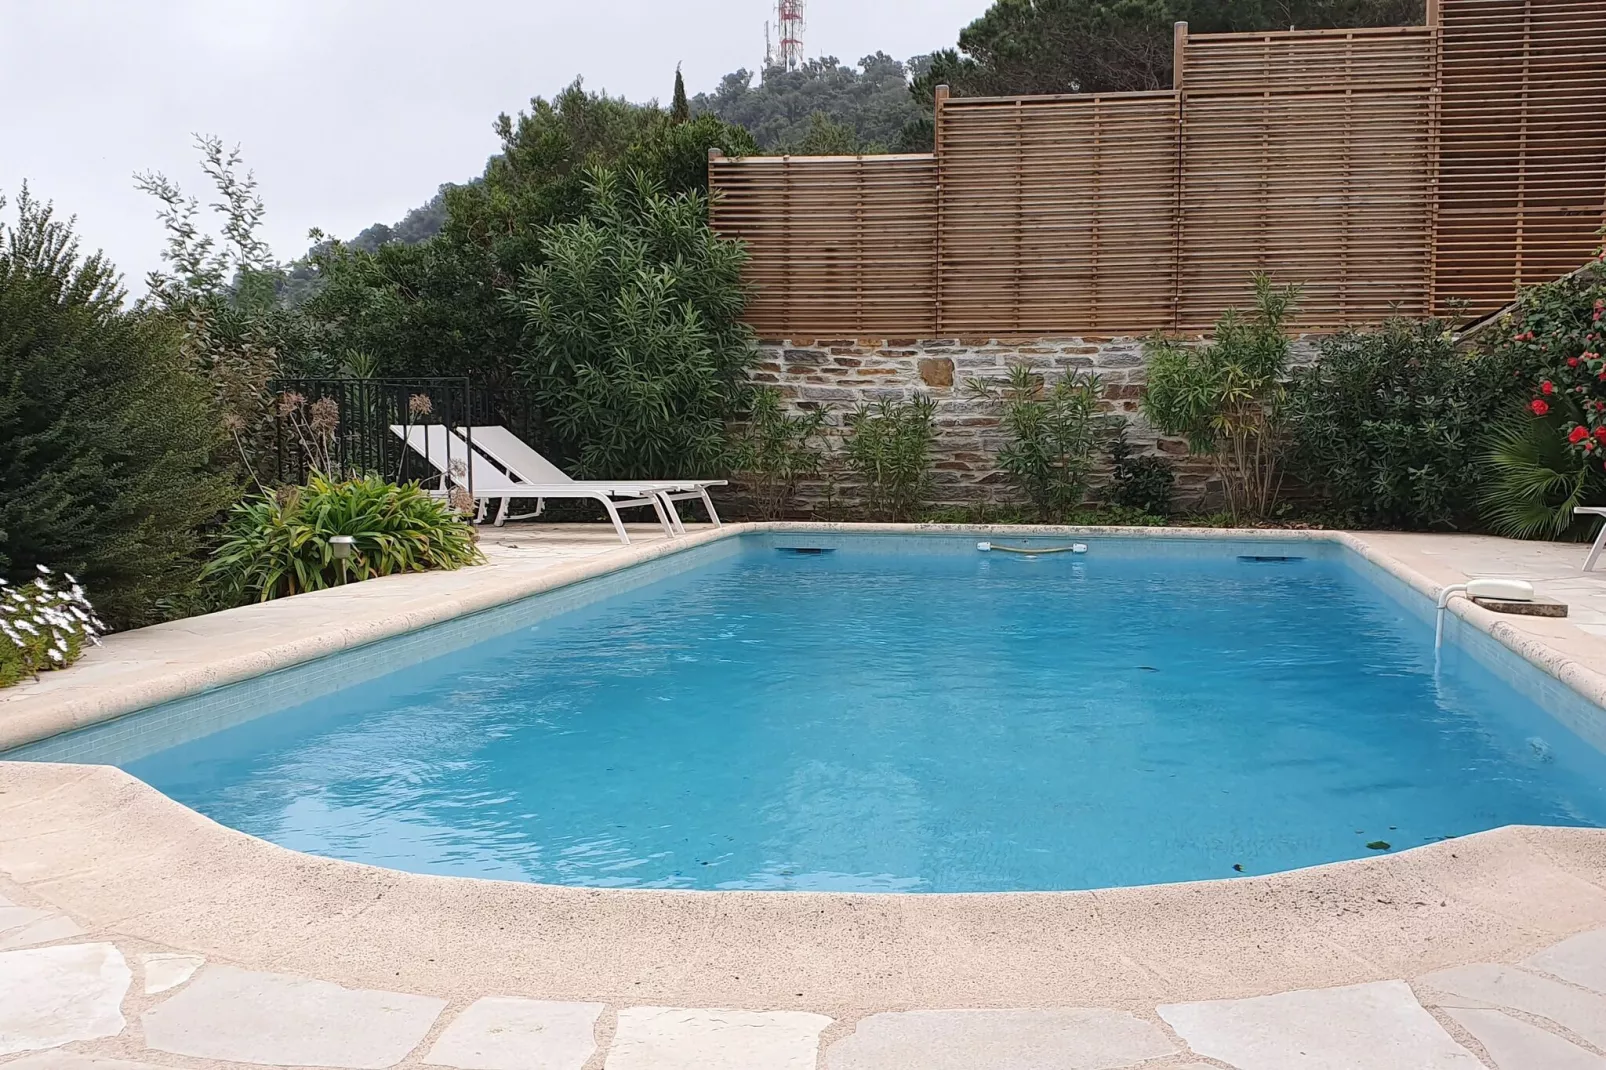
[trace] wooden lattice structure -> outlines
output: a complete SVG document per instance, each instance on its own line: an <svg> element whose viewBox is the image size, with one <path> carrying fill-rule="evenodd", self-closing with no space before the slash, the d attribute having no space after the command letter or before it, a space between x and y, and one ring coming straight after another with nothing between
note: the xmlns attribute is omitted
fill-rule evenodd
<svg viewBox="0 0 1606 1070"><path fill-rule="evenodd" d="M1510 299L1517 287L1565 274L1592 254L1606 206L1606 0L1429 0L1428 26L1374 29L1176 36L1176 86L1169 92L937 100L935 154L852 158L760 157L710 162L717 228L749 244L755 298L748 317L763 336L1135 334L1158 329L1200 330L1246 296L1253 270L1305 285L1301 326L1322 329L1375 322L1390 314L1488 310Z"/></svg>

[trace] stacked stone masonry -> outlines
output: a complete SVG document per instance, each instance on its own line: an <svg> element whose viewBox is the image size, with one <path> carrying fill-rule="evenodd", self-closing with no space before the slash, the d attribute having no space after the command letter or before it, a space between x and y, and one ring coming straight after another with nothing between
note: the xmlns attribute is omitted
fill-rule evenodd
<svg viewBox="0 0 1606 1070"><path fill-rule="evenodd" d="M1016 502L994 459L1004 443L994 405L978 398L970 387L972 380L1002 380L1012 365L1023 364L1039 371L1049 382L1066 373L1091 373L1099 379L1105 411L1128 421L1128 439L1137 452L1160 453L1173 462L1177 475L1177 502L1183 508L1197 507L1208 496L1209 462L1189 457L1185 442L1156 435L1138 409L1146 369L1141 338L1079 338L1023 339L791 339L762 341L751 377L756 383L777 388L793 410L826 407L831 411L832 451L838 446L844 417L860 403L930 394L937 404L932 505L941 508L971 508ZM823 480L800 488L802 504L819 509L832 498L831 484ZM850 476L835 463L836 503L851 506L854 496ZM1104 480L1108 458L1101 458L1095 487Z"/></svg>

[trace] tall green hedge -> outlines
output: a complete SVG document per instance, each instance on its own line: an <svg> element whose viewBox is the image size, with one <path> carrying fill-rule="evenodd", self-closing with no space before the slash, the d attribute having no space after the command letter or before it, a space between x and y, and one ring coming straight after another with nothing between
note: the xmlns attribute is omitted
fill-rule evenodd
<svg viewBox="0 0 1606 1070"><path fill-rule="evenodd" d="M184 366L179 325L159 313L125 309L116 270L99 255L81 256L70 222L54 219L50 205L33 200L24 187L13 224L0 223L0 448L0 572L30 578L39 564L73 571L113 627L137 626L182 614L193 607L199 569L199 530L232 502L235 488L209 468L221 434L204 385Z"/></svg>

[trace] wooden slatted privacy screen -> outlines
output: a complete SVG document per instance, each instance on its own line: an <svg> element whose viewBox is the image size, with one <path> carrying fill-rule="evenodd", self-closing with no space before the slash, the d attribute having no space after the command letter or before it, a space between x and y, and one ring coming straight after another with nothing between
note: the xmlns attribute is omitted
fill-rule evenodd
<svg viewBox="0 0 1606 1070"><path fill-rule="evenodd" d="M1000 329L1017 334L1048 334L1076 327L1108 333L1143 331L1170 320L1174 294L1177 102L1168 92L1039 98L953 99L944 106L942 151L938 159L942 195L938 207L939 331L951 334L978 334Z"/></svg>
<svg viewBox="0 0 1606 1070"><path fill-rule="evenodd" d="M1588 259L1606 212L1606 0L1429 0L1430 27L1178 36L1178 87L1162 93L939 101L935 156L715 160L710 165L717 228L749 242L756 294L748 317L762 336L1130 334L1159 328L1204 329L1229 305L1244 303L1252 270L1306 286L1299 325L1318 329L1375 322L1395 310L1417 315L1465 300L1473 312L1494 310L1517 286L1560 276Z"/></svg>
<svg viewBox="0 0 1606 1070"><path fill-rule="evenodd" d="M1180 173L1181 233L1177 325L1191 330L1209 326L1225 307L1247 304L1252 269L1305 286L1297 320L1307 328L1383 320L1394 307L1412 315L1426 312L1430 262L1432 33L1421 27L1363 31L1212 35L1188 39L1182 59L1183 130Z"/></svg>
<svg viewBox="0 0 1606 1070"><path fill-rule="evenodd" d="M931 155L848 157L754 157L736 161L710 161L711 178L716 189L715 222L720 231L746 240L749 250L748 278L755 290L746 317L760 334L843 334L870 333L930 336L935 330L935 227L937 192L935 161Z"/></svg>
<svg viewBox="0 0 1606 1070"><path fill-rule="evenodd" d="M1435 304L1442 309L1463 300L1476 310L1492 310L1509 300L1518 286L1552 279L1579 266L1595 248L1606 205L1606 0L1443 0Z"/></svg>

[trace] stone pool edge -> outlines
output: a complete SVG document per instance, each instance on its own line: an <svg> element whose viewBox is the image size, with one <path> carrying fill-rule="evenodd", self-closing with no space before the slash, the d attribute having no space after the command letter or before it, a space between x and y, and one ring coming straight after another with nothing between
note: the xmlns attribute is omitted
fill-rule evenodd
<svg viewBox="0 0 1606 1070"><path fill-rule="evenodd" d="M800 1010L848 1020L879 1011L965 1007L1099 1006L1145 1012L1158 1003L1233 998L1378 981L1480 962L1513 962L1578 933L1606 927L1606 830L1511 826L1382 856L1259 876L1089 891L920 894L593 889L408 873L295 852L217 824L112 766L0 762L0 893L8 880L79 923L71 938L133 941L256 970L317 977L337 984L427 994L460 1003L485 995L665 1006Z"/></svg>
<svg viewBox="0 0 1606 1070"><path fill-rule="evenodd" d="M1317 529L1243 529L1052 525L887 524L773 521L738 523L693 532L678 539L624 547L504 583L488 573L483 584L462 592L436 594L403 612L356 621L238 655L176 669L157 678L125 683L74 680L75 667L51 681L60 685L49 694L0 694L0 757L7 751L241 681L382 641L721 541L755 533L918 534L1040 536L1044 535L1201 540L1246 540L1338 543L1433 602L1442 586L1368 540L1365 533ZM1606 710L1606 672L1597 671L1499 615L1465 599L1452 599L1449 612L1588 701ZM346 592L339 588L175 622L188 628L203 620L254 620L303 599L337 599ZM362 585L412 583L434 574L385 577ZM170 624L142 630L147 636Z"/></svg>

